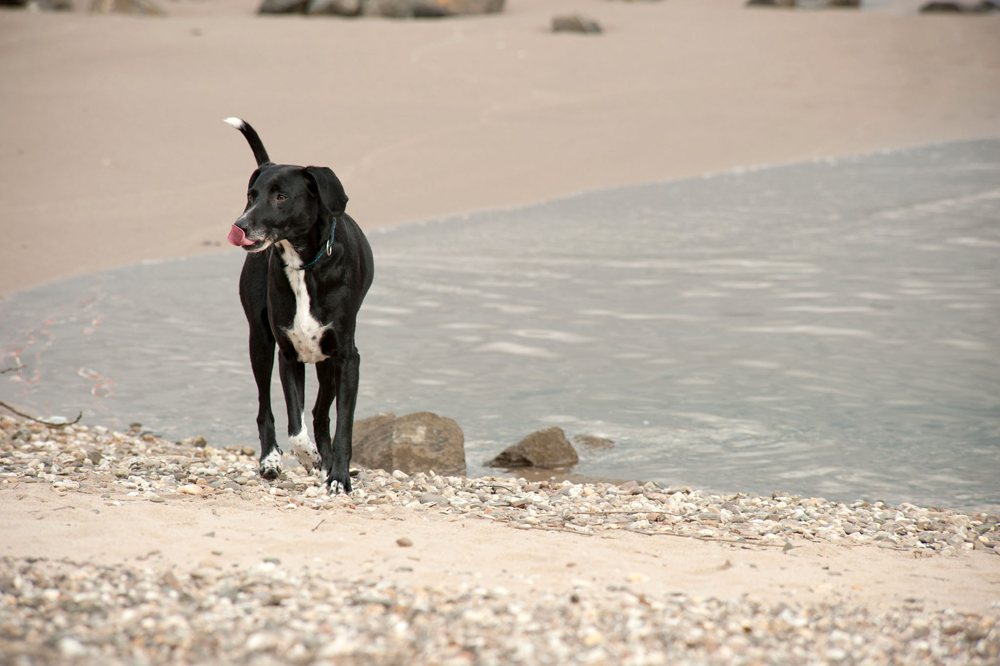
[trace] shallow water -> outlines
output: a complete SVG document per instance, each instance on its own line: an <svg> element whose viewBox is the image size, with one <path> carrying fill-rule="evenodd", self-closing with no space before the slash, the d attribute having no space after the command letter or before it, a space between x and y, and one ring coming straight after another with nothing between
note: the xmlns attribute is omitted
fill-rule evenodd
<svg viewBox="0 0 1000 666"><path fill-rule="evenodd" d="M466 433L469 474L486 473L481 463L531 431L551 425L616 441L611 452L582 452L578 473L684 484L721 491L783 491L843 500L874 499L967 509L1000 508L1000 141L978 141L829 161L726 172L707 177L595 192L524 208L484 212L370 233L378 271L358 326L363 375L357 416L427 410L455 418ZM0 380L0 399L47 415L85 413L85 421L126 427L133 420L170 439L205 434L213 444L255 443L255 393L246 353L246 326L236 296L241 254L234 250L212 256L132 266L19 293L0 303L0 369L22 362L25 368ZM279 429L283 431L283 405L275 377L274 401Z"/></svg>

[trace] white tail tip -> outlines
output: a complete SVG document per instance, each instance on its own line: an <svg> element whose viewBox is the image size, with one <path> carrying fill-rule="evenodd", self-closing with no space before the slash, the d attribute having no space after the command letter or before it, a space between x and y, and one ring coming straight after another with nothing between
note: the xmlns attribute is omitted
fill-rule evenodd
<svg viewBox="0 0 1000 666"><path fill-rule="evenodd" d="M242 119L234 117L230 117L223 120L223 121L237 129L241 130L245 127L245 123Z"/></svg>

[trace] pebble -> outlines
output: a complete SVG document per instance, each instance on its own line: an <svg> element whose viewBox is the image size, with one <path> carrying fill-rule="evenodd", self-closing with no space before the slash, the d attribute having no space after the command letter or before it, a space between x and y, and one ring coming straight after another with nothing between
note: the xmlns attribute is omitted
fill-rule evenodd
<svg viewBox="0 0 1000 666"><path fill-rule="evenodd" d="M747 597L726 601L671 594L659 597L631 592L628 585L646 577L639 573L623 574L622 586L580 586L562 593L524 593L460 583L429 587L366 576L338 577L335 571L292 570L271 557L244 571L203 566L194 570L158 572L142 563L104 565L0 556L0 650L4 663L145 664L203 663L386 664L665 664L798 663L993 664L1000 660L1000 609L983 615L925 611L918 603L892 608L861 608L847 603L791 606ZM948 557L973 548L995 555L1000 544L1000 517L867 501L846 503L786 495L721 494L635 482L578 484L494 477L469 478L357 469L351 496L318 493L319 477L291 468L276 485L259 478L251 449L184 446L151 436L76 425L54 428L5 417L0 418L0 493L23 483L43 483L65 492L99 493L112 503L125 498L170 503L179 494L197 502L225 493L256 505L322 512L350 509L435 511L464 520L488 520L522 530L565 531L589 536L621 530L654 536L683 537L779 549L807 541L883 547L929 557ZM398 546L412 547L409 537L400 537Z"/></svg>

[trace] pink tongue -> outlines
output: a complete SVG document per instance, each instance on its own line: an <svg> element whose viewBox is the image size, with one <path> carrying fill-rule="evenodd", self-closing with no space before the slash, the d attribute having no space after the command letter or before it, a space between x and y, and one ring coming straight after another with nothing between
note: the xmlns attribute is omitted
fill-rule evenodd
<svg viewBox="0 0 1000 666"><path fill-rule="evenodd" d="M234 224L228 236L228 241L235 246L246 246L253 245L255 241L247 240L244 231Z"/></svg>

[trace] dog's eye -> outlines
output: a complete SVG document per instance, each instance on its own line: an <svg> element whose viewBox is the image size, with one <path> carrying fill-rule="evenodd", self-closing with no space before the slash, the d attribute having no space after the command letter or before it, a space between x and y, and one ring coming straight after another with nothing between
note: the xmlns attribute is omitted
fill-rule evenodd
<svg viewBox="0 0 1000 666"><path fill-rule="evenodd" d="M254 195L252 193L248 193L247 197L248 203L252 203L254 199Z"/></svg>
<svg viewBox="0 0 1000 666"><path fill-rule="evenodd" d="M275 200L278 201L282 201L286 200L286 196L280 193L275 196Z"/></svg>

